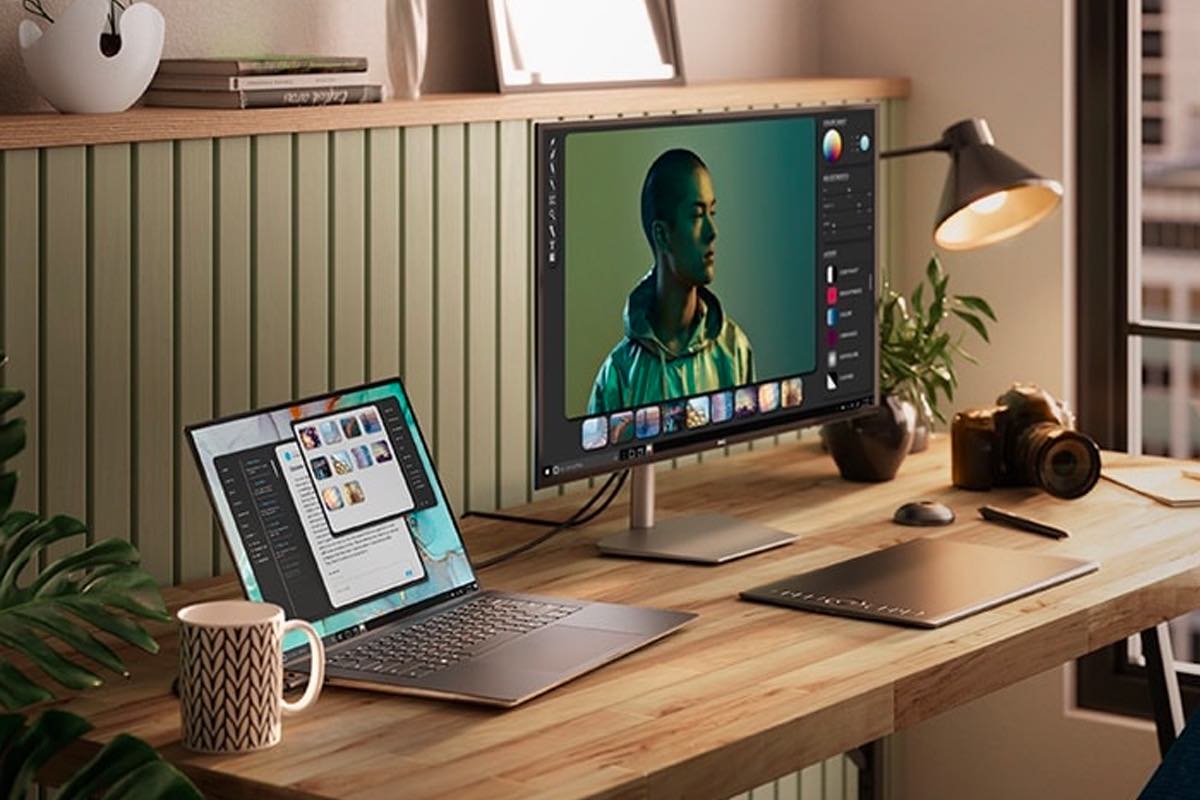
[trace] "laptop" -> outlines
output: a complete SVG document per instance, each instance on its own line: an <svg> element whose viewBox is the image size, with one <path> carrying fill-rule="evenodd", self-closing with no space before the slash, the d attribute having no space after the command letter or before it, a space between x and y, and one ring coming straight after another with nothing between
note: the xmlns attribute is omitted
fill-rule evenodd
<svg viewBox="0 0 1200 800"><path fill-rule="evenodd" d="M1097 562L1066 557L963 543L941 539L920 538L742 592L743 599L801 609L931 629L1099 569Z"/></svg>
<svg viewBox="0 0 1200 800"><path fill-rule="evenodd" d="M518 704L673 632L697 615L690 613L486 590L480 586L401 381L392 379L188 427L186 433L246 597L281 605L287 617L310 620L326 642L326 683L397 693L455 699L505 707ZM285 670L306 673L308 650L303 637L290 634L284 641Z"/></svg>

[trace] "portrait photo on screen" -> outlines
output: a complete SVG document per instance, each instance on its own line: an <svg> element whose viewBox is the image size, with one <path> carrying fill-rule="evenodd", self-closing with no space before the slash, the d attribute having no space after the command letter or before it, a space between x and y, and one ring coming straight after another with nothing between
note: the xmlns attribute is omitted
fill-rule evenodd
<svg viewBox="0 0 1200 800"><path fill-rule="evenodd" d="M810 116L575 132L566 137L564 268L565 282L565 417L576 419L614 413L811 372L815 369L817 324L814 190L816 123ZM694 407L687 422L704 425L725 415L723 404L717 414ZM664 430L675 424L673 407L663 410Z"/></svg>

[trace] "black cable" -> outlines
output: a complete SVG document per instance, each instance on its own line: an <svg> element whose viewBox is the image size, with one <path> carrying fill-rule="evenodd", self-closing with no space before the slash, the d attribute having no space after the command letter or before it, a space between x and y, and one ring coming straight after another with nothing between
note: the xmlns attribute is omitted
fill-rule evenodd
<svg viewBox="0 0 1200 800"><path fill-rule="evenodd" d="M569 525L588 510L611 485L620 473L612 473L601 487L593 495L583 507L575 512L567 520L552 520L493 512L465 511L459 518L475 517L510 522L535 526L554 527Z"/></svg>
<svg viewBox="0 0 1200 800"><path fill-rule="evenodd" d="M548 520L537 518L512 515L496 512L488 512L466 511L460 517L461 520L469 517L474 517L537 526L553 527L565 524L566 520Z"/></svg>
<svg viewBox="0 0 1200 800"><path fill-rule="evenodd" d="M516 547L473 565L477 571L485 569L533 549L561 533L567 530L584 525L603 513L611 504L622 489L628 475L628 470L613 474L593 497L567 520L557 525L545 533ZM612 489L598 507L588 513L589 509L611 485Z"/></svg>

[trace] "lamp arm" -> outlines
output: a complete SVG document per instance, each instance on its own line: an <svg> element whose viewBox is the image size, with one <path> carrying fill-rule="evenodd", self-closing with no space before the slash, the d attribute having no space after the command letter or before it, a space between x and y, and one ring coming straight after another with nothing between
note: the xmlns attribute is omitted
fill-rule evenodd
<svg viewBox="0 0 1200 800"><path fill-rule="evenodd" d="M950 143L944 139L935 142L923 145L895 149L879 153L881 158L889 158L898 157L927 152L948 152L952 149Z"/></svg>

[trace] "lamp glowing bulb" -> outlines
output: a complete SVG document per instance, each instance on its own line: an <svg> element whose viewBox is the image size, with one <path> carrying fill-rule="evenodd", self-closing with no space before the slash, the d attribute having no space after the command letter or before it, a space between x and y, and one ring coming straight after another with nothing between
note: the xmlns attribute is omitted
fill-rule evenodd
<svg viewBox="0 0 1200 800"><path fill-rule="evenodd" d="M971 203L969 207L973 212L983 215L994 213L1003 207L1007 200L1008 191L1001 190L985 196Z"/></svg>

